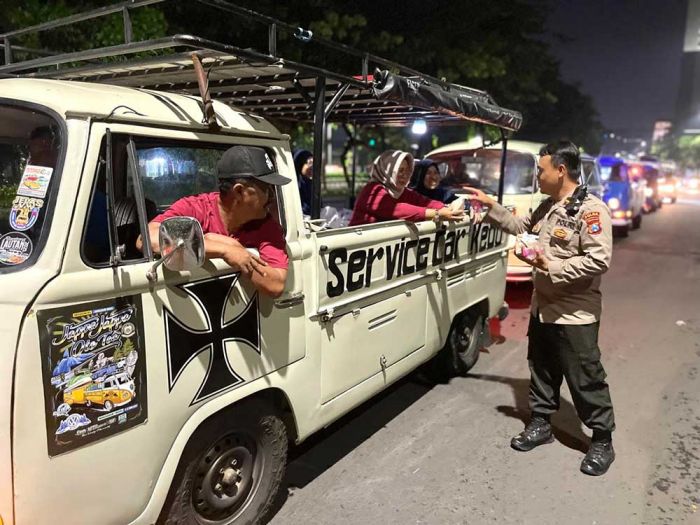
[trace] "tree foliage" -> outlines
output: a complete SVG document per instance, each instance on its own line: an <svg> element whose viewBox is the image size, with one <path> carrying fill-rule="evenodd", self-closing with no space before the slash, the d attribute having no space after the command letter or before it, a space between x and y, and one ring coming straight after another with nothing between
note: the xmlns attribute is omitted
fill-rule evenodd
<svg viewBox="0 0 700 525"><path fill-rule="evenodd" d="M691 169L696 170L700 169L700 135L692 135L678 136L669 134L659 143L654 146L653 153L657 155L664 160L674 160L684 169Z"/></svg>
<svg viewBox="0 0 700 525"><path fill-rule="evenodd" d="M69 52L124 43L123 19L120 12L112 15L72 25L38 33L29 33L18 38L12 43L35 49ZM0 22L0 29L4 31L36 25L52 20L112 4L112 1L98 0L72 0L68 2L64 0L53 1L39 0L4 0L3 5L4 20ZM132 16L131 20L134 39L139 40L163 36L167 30L167 24L164 12L156 7L146 7L131 11Z"/></svg>

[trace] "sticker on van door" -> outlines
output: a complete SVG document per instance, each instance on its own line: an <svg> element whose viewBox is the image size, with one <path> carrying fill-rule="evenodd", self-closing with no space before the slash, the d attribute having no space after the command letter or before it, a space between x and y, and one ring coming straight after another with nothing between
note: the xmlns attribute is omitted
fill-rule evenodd
<svg viewBox="0 0 700 525"><path fill-rule="evenodd" d="M204 329L189 326L164 306L164 313L168 368L169 390L172 391L182 372L201 352L209 353L209 364L204 378L189 406L219 394L244 382L232 367L227 354L226 344L230 342L243 343L261 355L260 321L257 292L244 306L241 314L227 321L225 315L226 306L231 302L231 296L240 274L230 275L185 284L177 287L193 299L193 304L199 305L204 315Z"/></svg>
<svg viewBox="0 0 700 525"><path fill-rule="evenodd" d="M135 295L38 311L38 316L49 455L54 456L80 447L92 442L121 432L145 421L147 417L147 398L145 356L143 341L143 323L140 296Z"/></svg>

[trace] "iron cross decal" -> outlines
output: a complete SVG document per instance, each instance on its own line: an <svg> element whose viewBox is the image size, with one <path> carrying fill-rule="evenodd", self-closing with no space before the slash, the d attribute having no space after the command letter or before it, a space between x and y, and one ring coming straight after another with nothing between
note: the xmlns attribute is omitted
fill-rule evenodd
<svg viewBox="0 0 700 525"><path fill-rule="evenodd" d="M209 351L209 363L205 377L190 406L240 384L243 380L233 369L226 353L226 343L235 341L247 344L260 354L260 345L258 297L257 292L246 305L244 311L234 319L226 322L224 318L225 307L238 279L237 274L177 286L198 303L205 315L206 326L205 330L197 330L187 326L164 306L168 367L169 388L171 392L183 369L202 352Z"/></svg>

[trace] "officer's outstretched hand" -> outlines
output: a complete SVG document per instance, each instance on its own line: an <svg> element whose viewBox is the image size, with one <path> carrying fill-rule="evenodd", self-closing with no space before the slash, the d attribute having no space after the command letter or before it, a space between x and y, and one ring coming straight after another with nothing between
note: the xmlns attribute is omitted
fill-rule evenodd
<svg viewBox="0 0 700 525"><path fill-rule="evenodd" d="M489 208L493 207L497 202L481 190L476 188L466 186L462 186L460 191L463 191L469 194L469 199L476 201Z"/></svg>

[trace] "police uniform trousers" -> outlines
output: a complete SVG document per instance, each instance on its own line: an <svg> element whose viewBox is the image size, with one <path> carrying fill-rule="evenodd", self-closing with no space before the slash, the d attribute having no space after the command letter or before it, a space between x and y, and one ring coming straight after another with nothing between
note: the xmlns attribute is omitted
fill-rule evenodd
<svg viewBox="0 0 700 525"><path fill-rule="evenodd" d="M533 414L548 415L558 411L560 403L560 389L563 379L566 379L578 416L587 427L595 431L612 432L615 427L613 409L605 372L600 360L600 352L598 341L599 322L582 325L571 325L548 323L543 323L535 316L531 316L529 328L528 359L531 376L529 395L530 407Z"/></svg>

